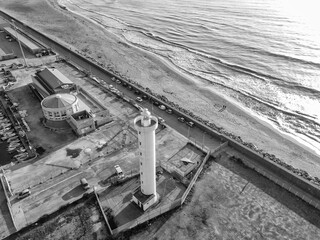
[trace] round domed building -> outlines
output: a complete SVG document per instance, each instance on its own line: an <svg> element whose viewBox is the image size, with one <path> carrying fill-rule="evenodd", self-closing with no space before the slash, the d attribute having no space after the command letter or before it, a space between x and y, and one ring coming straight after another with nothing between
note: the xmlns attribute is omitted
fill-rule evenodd
<svg viewBox="0 0 320 240"><path fill-rule="evenodd" d="M79 111L79 105L78 98L74 95L66 93L61 93L57 94L51 95L42 100L41 105L44 116L46 120L45 122L46 126L53 128L68 128L68 124L66 121L71 115Z"/></svg>

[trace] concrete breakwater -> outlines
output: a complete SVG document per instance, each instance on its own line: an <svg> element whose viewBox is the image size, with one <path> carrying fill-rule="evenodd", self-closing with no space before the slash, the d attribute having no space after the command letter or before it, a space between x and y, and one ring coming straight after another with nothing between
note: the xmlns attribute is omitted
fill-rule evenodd
<svg viewBox="0 0 320 240"><path fill-rule="evenodd" d="M151 90L142 86L133 80L130 79L118 72L110 65L106 66L89 56L81 53L80 51L72 51L66 47L52 40L45 35L26 25L16 20L17 24L18 24L41 37L59 46L60 48L78 58L89 65L93 66L111 76L113 76L130 85L142 92L151 98L158 101L162 104L171 108L172 108L173 112L184 117L189 120L193 121L202 129L213 136L222 140L228 141L230 146L242 153L257 161L261 167L263 166L273 170L277 174L283 174L282 170L286 169L286 178L291 180L292 183L296 184L303 191L307 191L315 197L320 198L320 195L318 194L320 182L319 178L310 176L306 171L295 168L275 156L275 155L268 153L261 149L259 149L253 144L242 140L241 137L228 132L215 124L196 115L188 110L181 107L177 103L171 102L164 96L155 93ZM13 19L12 17L2 12L0 13L8 19ZM90 73L87 68L86 71L89 75Z"/></svg>

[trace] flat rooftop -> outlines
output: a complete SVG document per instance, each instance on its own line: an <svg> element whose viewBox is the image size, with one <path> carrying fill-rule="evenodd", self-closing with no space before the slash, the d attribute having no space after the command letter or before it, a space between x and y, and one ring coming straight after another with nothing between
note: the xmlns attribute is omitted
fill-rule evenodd
<svg viewBox="0 0 320 240"><path fill-rule="evenodd" d="M17 31L17 33L16 35L16 31L10 27L4 27L4 30L8 33L12 35L12 36L16 38L17 35L18 35L19 40L26 46L32 50L35 51L43 49L38 45L36 44L35 43L24 36Z"/></svg>

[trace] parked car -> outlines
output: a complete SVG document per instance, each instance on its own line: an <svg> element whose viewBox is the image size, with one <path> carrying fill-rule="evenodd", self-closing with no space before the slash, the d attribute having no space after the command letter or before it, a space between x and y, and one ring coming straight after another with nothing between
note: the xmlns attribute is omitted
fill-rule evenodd
<svg viewBox="0 0 320 240"><path fill-rule="evenodd" d="M168 114L172 114L173 113L172 109L167 108L166 111Z"/></svg>
<svg viewBox="0 0 320 240"><path fill-rule="evenodd" d="M80 181L81 185L82 186L84 190L87 190L91 187L90 186L87 181L86 178L82 178Z"/></svg>
<svg viewBox="0 0 320 240"><path fill-rule="evenodd" d="M124 178L124 174L120 166L119 165L115 165L114 167L116 171L116 173L119 179L120 179Z"/></svg>
<svg viewBox="0 0 320 240"><path fill-rule="evenodd" d="M136 91L134 92L137 96L138 95L142 93L138 90L134 90Z"/></svg>
<svg viewBox="0 0 320 240"><path fill-rule="evenodd" d="M153 103L155 106L159 106L160 105L159 102L155 101L153 101Z"/></svg>
<svg viewBox="0 0 320 240"><path fill-rule="evenodd" d="M18 194L18 199L22 199L27 197L31 195L31 193L30 189L26 189L22 191Z"/></svg>
<svg viewBox="0 0 320 240"><path fill-rule="evenodd" d="M148 97L147 95L143 95L142 97L145 101L146 99L147 101Z"/></svg>
<svg viewBox="0 0 320 240"><path fill-rule="evenodd" d="M133 90L132 86L129 85L128 88L130 91Z"/></svg>
<svg viewBox="0 0 320 240"><path fill-rule="evenodd" d="M10 35L5 35L7 36L4 38L8 39L12 37Z"/></svg>
<svg viewBox="0 0 320 240"><path fill-rule="evenodd" d="M165 109L166 111L166 107L164 105L160 105L159 108L160 109L164 111Z"/></svg>
<svg viewBox="0 0 320 240"><path fill-rule="evenodd" d="M119 80L116 80L117 85L118 84L119 84L123 83Z"/></svg>
<svg viewBox="0 0 320 240"><path fill-rule="evenodd" d="M129 85L125 82L124 82L121 84L125 87Z"/></svg>
<svg viewBox="0 0 320 240"><path fill-rule="evenodd" d="M138 97L137 96L136 101L141 102L143 101L142 98Z"/></svg>
<svg viewBox="0 0 320 240"><path fill-rule="evenodd" d="M189 121L185 123L187 124L187 125L191 127L194 127L195 124L193 123L195 122Z"/></svg>
<svg viewBox="0 0 320 240"><path fill-rule="evenodd" d="M161 124L165 122L165 120L163 118L159 117L158 118L158 122Z"/></svg>
<svg viewBox="0 0 320 240"><path fill-rule="evenodd" d="M186 120L182 117L178 117L178 121L179 121L184 123L185 121Z"/></svg>
<svg viewBox="0 0 320 240"><path fill-rule="evenodd" d="M114 77L111 78L112 81L116 81L116 78Z"/></svg>

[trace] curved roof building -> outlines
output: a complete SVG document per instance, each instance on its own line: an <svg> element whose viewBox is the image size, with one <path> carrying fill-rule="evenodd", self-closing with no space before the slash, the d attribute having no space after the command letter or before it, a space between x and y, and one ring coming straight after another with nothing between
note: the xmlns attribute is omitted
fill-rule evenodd
<svg viewBox="0 0 320 240"><path fill-rule="evenodd" d="M37 90L43 99L44 98L52 94L65 93L76 92L77 88L75 84L58 70L59 69L51 68L45 68L45 69L37 71L34 76L32 76L33 85Z"/></svg>
<svg viewBox="0 0 320 240"><path fill-rule="evenodd" d="M57 94L51 95L42 100L41 105L43 112L44 115L47 120L56 121L61 121L67 119L74 113L78 112L79 110L79 105L78 98L74 95L66 93L59 93L61 94Z"/></svg>

